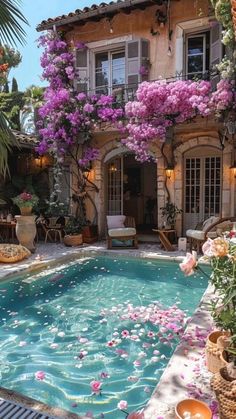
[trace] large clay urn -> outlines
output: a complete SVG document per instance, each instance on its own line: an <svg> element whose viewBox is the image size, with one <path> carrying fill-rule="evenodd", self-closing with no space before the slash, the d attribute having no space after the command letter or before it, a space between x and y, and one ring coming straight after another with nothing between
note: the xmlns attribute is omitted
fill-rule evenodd
<svg viewBox="0 0 236 419"><path fill-rule="evenodd" d="M34 242L36 235L36 227L35 220L36 216L34 215L19 215L15 217L17 221L16 226L16 235L18 240L21 245L26 247L28 249L33 253L35 250L35 246Z"/></svg>

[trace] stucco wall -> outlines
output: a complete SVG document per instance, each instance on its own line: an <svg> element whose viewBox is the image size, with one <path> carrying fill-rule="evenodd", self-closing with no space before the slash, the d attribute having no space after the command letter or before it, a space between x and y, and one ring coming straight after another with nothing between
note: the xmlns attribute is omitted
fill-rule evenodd
<svg viewBox="0 0 236 419"><path fill-rule="evenodd" d="M181 22L195 19L199 19L200 25L205 23L203 18L208 16L209 10L207 1L199 0L197 2L189 0L182 0L180 1L172 1L170 8L170 25L166 24L163 28L157 23L155 13L159 7L155 5L144 10L140 10L132 11L130 14L120 13L114 16L110 25L108 18L104 18L98 22L89 22L82 26L76 27L68 33L68 39L73 42L80 41L87 43L102 40L110 40L117 37L132 34L133 37L144 38L150 40L150 60L151 64L150 73L150 80L154 80L160 77L175 77L175 58L176 51L175 44L177 28L176 24ZM169 44L171 45L172 52L171 56L167 55ZM169 39L169 31L173 31L170 42ZM157 34L151 35L151 27ZM110 33L111 24L113 33Z"/></svg>

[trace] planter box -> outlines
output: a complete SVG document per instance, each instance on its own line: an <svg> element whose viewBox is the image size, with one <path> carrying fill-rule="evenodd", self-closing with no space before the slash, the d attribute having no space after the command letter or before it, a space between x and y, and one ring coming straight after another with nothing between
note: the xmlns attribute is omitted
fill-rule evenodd
<svg viewBox="0 0 236 419"><path fill-rule="evenodd" d="M97 225L89 225L91 226L86 226L82 228L83 242L86 243L92 243L97 241L98 239L98 229Z"/></svg>

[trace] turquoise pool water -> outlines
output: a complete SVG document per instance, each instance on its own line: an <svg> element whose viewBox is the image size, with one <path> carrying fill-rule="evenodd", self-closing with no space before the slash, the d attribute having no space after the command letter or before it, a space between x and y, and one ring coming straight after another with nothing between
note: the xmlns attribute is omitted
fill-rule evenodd
<svg viewBox="0 0 236 419"><path fill-rule="evenodd" d="M124 399L128 402L127 411L131 412L144 406L149 398L177 344L183 331L184 316L191 316L207 286L207 280L199 274L186 278L181 273L178 264L170 262L98 257L70 264L51 273L46 271L33 276L18 277L0 284L0 338L0 363L1 385L42 401L53 406L58 406L76 413L96 418L118 419L125 418L126 414L117 408L117 404ZM95 380L101 382L99 391L92 393L91 384Z"/></svg>

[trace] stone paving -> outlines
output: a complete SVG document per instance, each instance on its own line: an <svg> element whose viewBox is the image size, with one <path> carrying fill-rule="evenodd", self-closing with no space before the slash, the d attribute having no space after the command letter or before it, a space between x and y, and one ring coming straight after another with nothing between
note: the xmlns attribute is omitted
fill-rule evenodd
<svg viewBox="0 0 236 419"><path fill-rule="evenodd" d="M177 402L190 396L194 398L194 392L202 399L210 403L213 399L209 384L211 375L206 369L204 361L204 350L197 340L193 338L194 342L186 343L186 341L181 342L177 348L150 399L144 411L144 419L175 419L174 408ZM106 250L106 242L99 242L92 245L85 245L76 248L66 247L60 243L38 243L35 253L29 258L17 264L0 264L0 280L7 276L16 274L23 270L29 271L44 268L50 268L59 263L63 264L78 257L85 256L91 256L97 254L115 254L116 256L123 255L133 257L165 259L180 261L185 254L182 252L168 252L161 250L157 243L141 243L138 249L128 249ZM186 333L190 335L195 336L196 327L201 332L205 332L212 329L212 321L208 311L207 304L212 295L212 288L209 286L204 295L199 306L186 329ZM191 383L194 383L191 396ZM62 413L61 418L66 418Z"/></svg>

